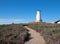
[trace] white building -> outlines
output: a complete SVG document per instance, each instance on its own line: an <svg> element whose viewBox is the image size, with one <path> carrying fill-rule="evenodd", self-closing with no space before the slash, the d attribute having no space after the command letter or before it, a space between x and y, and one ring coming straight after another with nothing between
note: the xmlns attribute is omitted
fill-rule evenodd
<svg viewBox="0 0 60 44"><path fill-rule="evenodd" d="M60 20L59 20L54 23L60 24Z"/></svg>
<svg viewBox="0 0 60 44"><path fill-rule="evenodd" d="M42 22L41 15L41 11L39 9L36 14L36 22Z"/></svg>

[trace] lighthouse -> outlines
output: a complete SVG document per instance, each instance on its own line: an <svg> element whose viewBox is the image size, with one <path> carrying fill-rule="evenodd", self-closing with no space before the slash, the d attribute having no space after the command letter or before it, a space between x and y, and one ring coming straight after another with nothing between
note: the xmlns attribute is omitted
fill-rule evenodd
<svg viewBox="0 0 60 44"><path fill-rule="evenodd" d="M36 22L42 22L41 15L41 11L39 9L36 14Z"/></svg>

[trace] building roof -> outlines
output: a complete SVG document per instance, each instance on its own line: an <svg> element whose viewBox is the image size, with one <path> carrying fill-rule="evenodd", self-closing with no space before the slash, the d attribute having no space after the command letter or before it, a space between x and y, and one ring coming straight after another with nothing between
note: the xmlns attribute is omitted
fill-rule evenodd
<svg viewBox="0 0 60 44"><path fill-rule="evenodd" d="M60 20L58 20L54 23L56 23L60 22Z"/></svg>

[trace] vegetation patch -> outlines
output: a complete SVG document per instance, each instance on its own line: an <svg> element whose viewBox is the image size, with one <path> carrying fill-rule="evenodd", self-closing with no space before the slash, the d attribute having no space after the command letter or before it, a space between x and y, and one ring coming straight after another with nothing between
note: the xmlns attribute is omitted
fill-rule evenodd
<svg viewBox="0 0 60 44"><path fill-rule="evenodd" d="M29 24L29 27L32 28L38 32L41 33L41 34L44 38L46 42L46 44L60 44L60 24L56 24L46 23L43 23L39 24Z"/></svg>
<svg viewBox="0 0 60 44"><path fill-rule="evenodd" d="M24 28L22 24L11 24L9 25L0 25L0 44L24 44L25 40L25 36L26 37L28 32L26 28Z"/></svg>

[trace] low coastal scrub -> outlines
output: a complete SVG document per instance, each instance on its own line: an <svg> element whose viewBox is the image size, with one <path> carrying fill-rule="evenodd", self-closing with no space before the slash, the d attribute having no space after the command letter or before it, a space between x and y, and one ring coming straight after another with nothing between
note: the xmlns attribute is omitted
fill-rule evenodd
<svg viewBox="0 0 60 44"><path fill-rule="evenodd" d="M46 23L43 23L39 24L29 24L29 27L32 28L38 32L41 33L41 34L44 38L46 42L46 44L60 44L60 24L56 24Z"/></svg>
<svg viewBox="0 0 60 44"><path fill-rule="evenodd" d="M28 31L24 28L23 29L23 25L19 24L11 24L9 25L0 25L0 44L24 44L25 38L27 35Z"/></svg>

